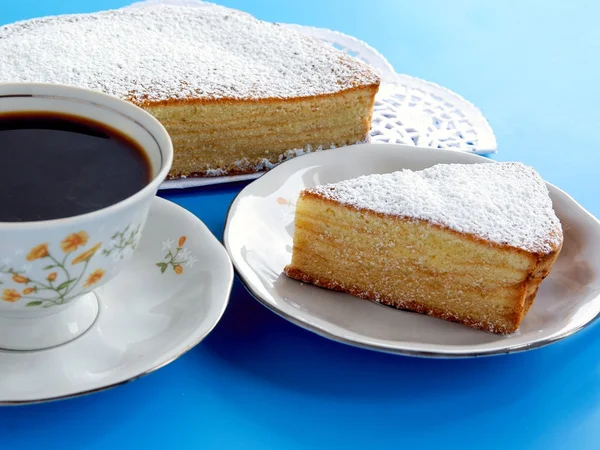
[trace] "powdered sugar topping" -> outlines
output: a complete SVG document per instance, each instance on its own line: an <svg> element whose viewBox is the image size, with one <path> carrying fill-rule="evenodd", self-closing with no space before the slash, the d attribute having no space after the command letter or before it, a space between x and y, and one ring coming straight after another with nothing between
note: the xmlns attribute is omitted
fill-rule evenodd
<svg viewBox="0 0 600 450"><path fill-rule="evenodd" d="M548 252L554 250L562 240L561 225L556 215L545 183L535 170L521 163L481 163L477 164L440 164L421 171L404 170L386 174L376 174L314 188L308 190L344 204L385 214L428 221L461 232L471 234L490 241L534 252Z"/></svg>
<svg viewBox="0 0 600 450"><path fill-rule="evenodd" d="M100 91L140 103L192 98L203 99L225 98L242 99L267 98L285 98L333 93L360 85L378 83L378 76L367 65L322 42L275 24L260 21L245 13L216 5L199 8L190 6L154 5L88 14L57 16L20 22L0 28L0 82L42 82L74 85Z"/></svg>

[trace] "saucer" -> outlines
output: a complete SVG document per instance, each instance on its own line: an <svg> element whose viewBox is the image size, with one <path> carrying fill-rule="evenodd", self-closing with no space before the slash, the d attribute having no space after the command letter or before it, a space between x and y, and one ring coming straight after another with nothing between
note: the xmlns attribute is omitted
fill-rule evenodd
<svg viewBox="0 0 600 450"><path fill-rule="evenodd" d="M192 348L208 335L220 319L227 305L233 281L233 268L226 252L220 243L197 217L175 204L157 197L153 201L144 233L132 259L112 281L95 291L99 306L99 315L90 329L78 338L66 344L42 351L0 351L0 404L13 404L37 402L60 399L99 391L136 379L168 364Z"/></svg>
<svg viewBox="0 0 600 450"><path fill-rule="evenodd" d="M496 163L484 157L450 150L420 148L388 144L368 144L304 155L280 165L243 189L230 207L224 234L224 242L239 276L253 296L266 307L295 324L331 339L348 344L384 352L431 357L468 357L509 353L541 347L571 335L592 322L600 312L600 222L564 192L552 185L548 186L555 210L562 223L565 235L563 248L550 274L542 284L535 302L516 333L506 336L500 336L416 313L393 309L376 303L298 282L283 275L283 267L291 261L294 226L295 202L301 189L375 173L387 173L405 168L419 170L440 163Z"/></svg>

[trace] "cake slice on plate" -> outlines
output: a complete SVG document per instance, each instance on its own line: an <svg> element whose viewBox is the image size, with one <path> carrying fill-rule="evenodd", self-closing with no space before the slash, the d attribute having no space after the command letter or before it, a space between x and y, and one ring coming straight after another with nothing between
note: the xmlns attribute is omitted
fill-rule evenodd
<svg viewBox="0 0 600 450"><path fill-rule="evenodd" d="M265 170L282 161L308 151L348 145L366 140L369 134L374 103L380 80L375 71L365 63L325 43L280 25L261 21L244 12L211 4L196 6L156 5L85 14L65 15L24 21L0 27L0 82L35 82L68 84L104 92L132 102L152 114L165 126L173 141L174 157L170 178L243 174Z"/></svg>
<svg viewBox="0 0 600 450"><path fill-rule="evenodd" d="M284 271L289 277L325 288L343 291L358 297L456 322L493 333L506 334L517 330L533 302L541 282L548 274L562 247L563 237L560 221L555 214L545 183L533 169L520 163L481 163L477 164L440 164L421 171L404 170L387 174L377 174L303 190L297 202L292 260Z"/></svg>

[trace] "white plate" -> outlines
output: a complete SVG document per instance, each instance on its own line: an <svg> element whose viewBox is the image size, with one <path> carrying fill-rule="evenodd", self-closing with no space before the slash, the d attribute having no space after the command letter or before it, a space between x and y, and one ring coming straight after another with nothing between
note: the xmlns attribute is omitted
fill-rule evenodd
<svg viewBox="0 0 600 450"><path fill-rule="evenodd" d="M562 191L549 184L549 188L556 212L563 224L565 235L564 247L550 275L542 284L536 301L517 332L508 336L499 336L423 315L389 308L342 293L330 291L293 280L282 274L282 269L291 259L295 199L302 188L343 180L367 174L389 172L405 168L418 170L440 163L461 163L494 162L483 157L451 150L427 149L386 144L370 144L305 155L282 164L246 187L233 202L228 215L223 240L238 273L248 289L262 304L295 324L334 340L357 346L394 353L436 357L465 357L508 353L540 347L571 335L593 321L600 312L600 222Z"/></svg>
<svg viewBox="0 0 600 450"><path fill-rule="evenodd" d="M224 248L200 220L179 206L157 197L152 206L142 239L131 261L116 278L96 292L101 311L93 327L79 338L67 344L43 351L23 352L0 351L0 404L17 404L59 399L95 392L141 377L171 362L199 343L216 325L226 308L233 280L233 268ZM173 264L168 264L170 257L165 258L168 252L176 253L180 249Z"/></svg>

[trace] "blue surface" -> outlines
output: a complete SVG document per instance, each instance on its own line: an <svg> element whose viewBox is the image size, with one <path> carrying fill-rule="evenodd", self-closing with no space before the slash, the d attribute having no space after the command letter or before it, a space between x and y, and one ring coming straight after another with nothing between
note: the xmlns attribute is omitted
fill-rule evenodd
<svg viewBox="0 0 600 450"><path fill-rule="evenodd" d="M204 342L174 363L138 381L100 394L56 403L14 408L0 408L0 449L59 447L63 449L154 448L284 449L307 448L414 448L555 449L600 449L600 323L594 325L567 340L539 350L510 356L454 361L420 359L379 354L331 342L289 324L260 306L236 282L225 318ZM291 22L337 29L365 40L388 57L396 70L437 82L465 96L482 109L498 136L500 160L520 160L535 166L546 179L567 191L596 216L600 215L597 180L600 173L600 134L598 130L600 32L597 25L600 6L596 1L524 0L472 1L327 0L263 1L222 0L221 4L243 9L265 20ZM92 11L126 5L127 0L66 1L60 0L0 0L0 24L47 14ZM188 208L205 222L220 239L227 208L242 184L162 195Z"/></svg>

